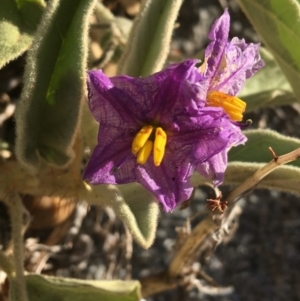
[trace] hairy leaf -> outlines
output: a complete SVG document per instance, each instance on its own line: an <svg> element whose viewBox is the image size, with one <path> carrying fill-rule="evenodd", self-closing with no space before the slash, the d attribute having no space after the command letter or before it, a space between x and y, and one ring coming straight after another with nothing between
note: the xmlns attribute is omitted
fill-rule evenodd
<svg viewBox="0 0 300 301"><path fill-rule="evenodd" d="M260 188L275 189L279 191L282 191L300 195L300 168L296 166L283 165L277 168L258 183L254 188ZM233 161L228 164L225 174L224 185L239 185L245 181L252 176L258 170L266 165L266 163L254 163ZM193 185L196 186L203 184L203 177L197 173L194 173L192 180Z"/></svg>
<svg viewBox="0 0 300 301"><path fill-rule="evenodd" d="M238 146L231 149L228 156L229 161L254 162L261 163L267 163L273 159L268 147L271 147L278 156L285 154L294 150L300 147L300 139L285 136L271 130L250 130L244 132L248 139L245 145ZM298 160L289 163L292 165L300 167L300 161Z"/></svg>
<svg viewBox="0 0 300 301"><path fill-rule="evenodd" d="M163 1L159 0L144 0L142 4L140 13L135 19L127 45L120 62L119 69L119 73L134 76L145 76L161 70L169 52L170 43L175 21L183 0L167 0Z"/></svg>
<svg viewBox="0 0 300 301"><path fill-rule="evenodd" d="M16 152L19 160L29 168L36 169L39 165L39 156L43 157L47 162L56 166L66 165L73 157L72 147L78 126L81 109L81 104L85 91L85 71L87 52L87 42L88 20L96 0L53 0L48 5L46 13L37 32L34 44L29 54L24 79L25 83L21 99L16 116L17 129Z"/></svg>
<svg viewBox="0 0 300 301"><path fill-rule="evenodd" d="M279 167L272 172L263 179L256 187L259 188L275 189L279 191L282 191L300 195L300 168L295 166L289 166L285 165ZM260 163L231 162L228 166L225 176L225 184L230 185L239 185L255 173L258 169L262 168L266 164Z"/></svg>
<svg viewBox="0 0 300 301"><path fill-rule="evenodd" d="M30 47L37 27L45 7L43 0L20 0L16 1L10 0L0 0L0 50L0 68L26 51Z"/></svg>
<svg viewBox="0 0 300 301"><path fill-rule="evenodd" d="M260 70L251 78L247 80L242 90L239 94L239 97L246 101L247 105L246 111L248 112L260 107L271 106L276 106L288 104L298 101L290 85L285 76L276 62L272 54L265 48L261 48L260 51L261 56L265 63L265 67Z"/></svg>
<svg viewBox="0 0 300 301"><path fill-rule="evenodd" d="M100 281L84 280L50 277L38 275L26 275L26 283L28 295L28 299L31 301L51 301L55 300L64 301L98 301L102 300L109 301L140 301L141 297L140 289L141 290L140 284L138 281L104 280ZM12 277L10 288L11 300L16 300L18 292L15 288L15 281Z"/></svg>
<svg viewBox="0 0 300 301"><path fill-rule="evenodd" d="M298 100L300 99L300 58L299 54L300 44L300 6L298 0L286 0L282 1L274 0L237 0L237 1L252 23L254 27L261 36L263 41L267 47L272 53L293 88Z"/></svg>
<svg viewBox="0 0 300 301"><path fill-rule="evenodd" d="M123 221L137 242L144 248L149 248L152 244L155 237L159 212L159 205L154 196L138 183L129 184L114 186L116 185L105 185L89 186L91 190L87 190L81 195L91 204L105 205L112 207L117 216ZM100 198L102 194L104 197ZM110 193L113 197L109 196Z"/></svg>

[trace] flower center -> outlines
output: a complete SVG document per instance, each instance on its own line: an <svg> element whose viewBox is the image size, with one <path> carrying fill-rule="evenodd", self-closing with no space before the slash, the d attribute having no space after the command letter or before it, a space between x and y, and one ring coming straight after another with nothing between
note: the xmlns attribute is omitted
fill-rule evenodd
<svg viewBox="0 0 300 301"><path fill-rule="evenodd" d="M240 99L234 96L229 95L222 92L216 91L212 92L208 94L208 99L207 103L209 106L218 107L222 107L230 117L230 119L234 120L235 121L242 121L243 117L243 111L244 113L246 107L246 103Z"/></svg>
<svg viewBox="0 0 300 301"><path fill-rule="evenodd" d="M160 127L154 128L153 126L147 125L142 128L136 135L133 140L132 147L132 154L137 156L137 163L142 164L142 165L146 163L149 157L152 150L153 150L154 165L159 166L161 163L165 153L165 149L167 140L167 136L165 131ZM155 136L153 140L151 133L153 133L154 129L155 129Z"/></svg>

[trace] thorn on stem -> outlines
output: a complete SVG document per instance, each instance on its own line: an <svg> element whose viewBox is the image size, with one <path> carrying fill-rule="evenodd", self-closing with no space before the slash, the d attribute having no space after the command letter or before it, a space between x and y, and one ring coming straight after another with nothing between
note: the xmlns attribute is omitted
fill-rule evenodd
<svg viewBox="0 0 300 301"><path fill-rule="evenodd" d="M278 158L278 157L272 148L273 147L270 147L268 148L272 155L275 162L277 162Z"/></svg>

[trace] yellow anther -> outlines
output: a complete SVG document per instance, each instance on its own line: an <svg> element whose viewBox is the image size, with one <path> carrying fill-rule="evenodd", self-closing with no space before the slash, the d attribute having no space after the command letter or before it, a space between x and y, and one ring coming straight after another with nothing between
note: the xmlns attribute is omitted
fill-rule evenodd
<svg viewBox="0 0 300 301"><path fill-rule="evenodd" d="M158 127L156 130L154 144L153 157L154 155L154 164L158 167L161 163L165 153L165 148L167 140L167 136L165 132L162 128Z"/></svg>
<svg viewBox="0 0 300 301"><path fill-rule="evenodd" d="M147 140L145 144L139 151L137 155L137 163L142 164L142 165L146 163L148 159L153 148L153 142L151 140Z"/></svg>
<svg viewBox="0 0 300 301"><path fill-rule="evenodd" d="M146 125L148 126L145 126L138 132L134 138L132 145L132 154L136 155L139 151L145 144L149 138L153 130L153 127L150 125Z"/></svg>
<svg viewBox="0 0 300 301"><path fill-rule="evenodd" d="M240 99L234 96L229 95L222 92L216 91L214 91L210 93L209 92L207 102L208 106L221 107L225 110L232 120L237 121L242 121L243 117L243 111L244 113L246 107L246 103Z"/></svg>

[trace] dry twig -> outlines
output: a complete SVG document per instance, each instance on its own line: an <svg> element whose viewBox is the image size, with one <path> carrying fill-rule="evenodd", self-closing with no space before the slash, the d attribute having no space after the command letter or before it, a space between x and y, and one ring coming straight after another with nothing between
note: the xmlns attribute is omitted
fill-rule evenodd
<svg viewBox="0 0 300 301"><path fill-rule="evenodd" d="M236 228L231 226L241 213L241 209L236 204L239 199L252 191L263 178L280 166L300 158L300 148L287 154L278 157L270 147L270 150L273 156L273 160L256 172L244 182L233 190L228 196L223 199L224 204L228 204L228 208L222 212L212 212L204 219L193 228L191 232L180 245L169 266L168 269L156 275L153 275L140 280L142 285L142 294L145 298L151 295L168 290L172 289L181 284L184 276L186 276L186 271L192 271L191 267L194 261L200 256L204 262L208 255L212 253L217 245L230 237ZM228 293L232 288L223 288L217 287L214 289L209 289L210 292L221 293ZM193 279L192 284L200 290L205 292L204 287L198 279L191 277Z"/></svg>

